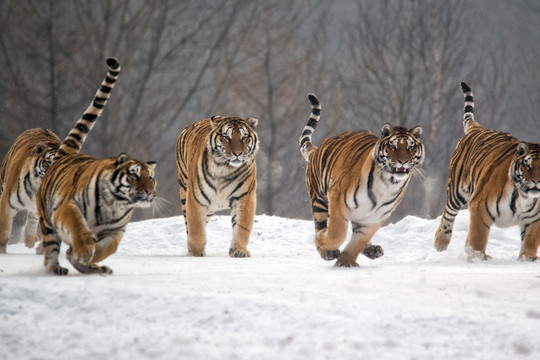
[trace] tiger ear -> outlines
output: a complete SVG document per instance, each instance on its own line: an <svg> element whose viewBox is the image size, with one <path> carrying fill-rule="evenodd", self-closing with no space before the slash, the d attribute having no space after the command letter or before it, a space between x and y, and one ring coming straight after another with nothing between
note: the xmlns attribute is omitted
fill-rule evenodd
<svg viewBox="0 0 540 360"><path fill-rule="evenodd" d="M124 163L130 159L128 155L125 153L121 153L117 158L116 162L116 166L117 166Z"/></svg>
<svg viewBox="0 0 540 360"><path fill-rule="evenodd" d="M218 125L218 124L217 120L221 118L221 116L217 115L215 115L210 118L213 131Z"/></svg>
<svg viewBox="0 0 540 360"><path fill-rule="evenodd" d="M36 154L40 154L41 153L45 150L47 146L46 145L42 143L38 143L35 147Z"/></svg>
<svg viewBox="0 0 540 360"><path fill-rule="evenodd" d="M423 132L423 129L419 126L417 126L412 129L411 130L412 134L419 140Z"/></svg>
<svg viewBox="0 0 540 360"><path fill-rule="evenodd" d="M148 161L150 162L146 162L146 165L153 171L154 171L156 166L156 162L154 161Z"/></svg>
<svg viewBox="0 0 540 360"><path fill-rule="evenodd" d="M381 129L382 135L382 137L386 137L394 133L394 128L389 123L385 123L382 127Z"/></svg>
<svg viewBox="0 0 540 360"><path fill-rule="evenodd" d="M258 124L258 119L256 118L251 117L247 119L246 120L246 121L251 128L255 128Z"/></svg>
<svg viewBox="0 0 540 360"><path fill-rule="evenodd" d="M517 151L517 155L518 157L523 155L527 153L529 150L529 148L527 144L522 142L518 144Z"/></svg>

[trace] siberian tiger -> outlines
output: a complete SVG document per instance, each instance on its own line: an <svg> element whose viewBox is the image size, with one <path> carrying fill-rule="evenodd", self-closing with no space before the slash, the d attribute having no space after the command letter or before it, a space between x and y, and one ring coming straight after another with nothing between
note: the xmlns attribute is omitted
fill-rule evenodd
<svg viewBox="0 0 540 360"><path fill-rule="evenodd" d="M384 224L403 197L412 173L424 161L424 147L419 139L422 132L421 127L407 128L383 124L381 139L369 131L350 131L328 138L318 147L314 146L310 140L320 117L320 104L315 95L309 94L308 98L312 106L312 112L300 138L300 149L303 156L308 162L306 172L306 179L311 201L316 233L315 243L320 256L326 260L338 259L334 265L347 267L358 266L356 262L358 256L361 252L370 258L376 258L383 255L382 246L370 244L371 239L375 232ZM349 220L352 224L352 238L341 253L339 249L346 237Z"/></svg>
<svg viewBox="0 0 540 360"><path fill-rule="evenodd" d="M24 233L24 244L31 249L37 240L37 228L38 220L35 196L38 188L44 175L51 163L52 159L61 143L60 139L50 130L36 128L27 130L18 136L3 160L0 170L0 253L6 253L6 246L10 238L14 216L21 211L27 211L27 216Z"/></svg>
<svg viewBox="0 0 540 360"><path fill-rule="evenodd" d="M180 197L182 210L186 225L188 251L193 256L204 256L206 243L206 223L215 212L226 209L231 209L232 223L232 240L229 251L230 257L249 257L250 253L247 248L254 221L256 205L256 166L255 157L258 150L258 136L254 130L259 120L253 118L246 118L213 116L212 118L199 121L183 130L178 138L176 148L176 158L177 174L180 187Z"/></svg>
<svg viewBox="0 0 540 360"><path fill-rule="evenodd" d="M44 263L47 272L65 276L69 270L60 266L58 259L61 242L68 243L67 258L76 269L83 273L113 273L109 267L95 265L99 262L115 252L135 207L149 207L155 195L154 162L145 163L130 159L128 155L122 153L117 157L100 160L90 156L78 154L83 143L106 103L120 71L120 67L115 58L108 58L107 63L109 70L91 104L60 146L51 165L45 175L37 194L37 205L42 233L42 241L45 258Z"/></svg>
<svg viewBox="0 0 540 360"><path fill-rule="evenodd" d="M461 86L465 101L463 124L465 134L458 143L450 163L446 205L435 238L435 248L439 251L445 251L450 243L455 218L460 209L468 204L470 215L470 224L466 247L469 260L476 258L489 259L486 250L491 224L503 227L519 225L521 229L521 248L518 259L525 260L536 260L540 241L540 144L522 142L507 133L484 129L474 118L474 101L471 88L462 81Z"/></svg>

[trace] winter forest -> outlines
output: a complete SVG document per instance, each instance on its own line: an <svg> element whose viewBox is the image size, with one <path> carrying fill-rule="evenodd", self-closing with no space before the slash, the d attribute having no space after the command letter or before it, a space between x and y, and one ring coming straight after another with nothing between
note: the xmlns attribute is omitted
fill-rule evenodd
<svg viewBox="0 0 540 360"><path fill-rule="evenodd" d="M509 132L522 140L540 142L540 79L540 2L533 0L424 1L300 0L291 1L269 0L136 0L1 0L0 7L0 154L3 158L16 136L28 128L41 127L51 129L63 139L87 106L105 72L104 59L109 56L118 57L123 69L110 101L84 146L83 153L106 158L125 152L138 159L157 161L158 195L168 201L163 210L139 212L135 219L180 215L174 152L176 140L183 128L211 115L257 117L261 147L258 156L258 214L309 219L311 214L304 178L305 164L298 150L298 139L311 110L306 95L313 91L322 102L322 118L313 140L318 145L325 137L349 130L366 129L379 135L382 124L422 126L426 155L422 176L414 178L401 205L393 215L395 220L409 214L430 218L440 215L445 198L448 163L462 133L463 96L458 83L465 80L474 90L476 119L485 127Z"/></svg>

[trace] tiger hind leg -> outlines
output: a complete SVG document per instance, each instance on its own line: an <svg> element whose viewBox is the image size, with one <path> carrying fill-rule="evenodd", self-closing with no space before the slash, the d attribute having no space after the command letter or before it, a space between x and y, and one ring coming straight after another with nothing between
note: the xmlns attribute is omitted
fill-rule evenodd
<svg viewBox="0 0 540 360"><path fill-rule="evenodd" d="M106 266L101 266L94 264L84 264L79 261L73 255L72 246L66 251L66 256L68 260L72 265L76 269L80 272L84 274L111 274L113 273L112 269Z"/></svg>
<svg viewBox="0 0 540 360"><path fill-rule="evenodd" d="M46 272L56 275L68 275L68 269L60 266L58 259L61 243L60 238L51 230L47 228L42 228L42 240L44 259L44 265Z"/></svg>
<svg viewBox="0 0 540 360"><path fill-rule="evenodd" d="M466 201L464 197L468 194L461 194L456 191L458 190L448 190L446 206L441 217L441 221L435 235L435 241L434 246L436 250L440 252L445 251L448 247L452 237L454 222L459 210L464 206Z"/></svg>
<svg viewBox="0 0 540 360"><path fill-rule="evenodd" d="M345 240L348 228L348 214L343 214L341 208L334 203L330 203L330 211L327 211L319 206L313 206L313 212L315 224L316 232L315 244L320 255L324 260L333 260L342 255L339 248Z"/></svg>
<svg viewBox="0 0 540 360"><path fill-rule="evenodd" d="M491 258L486 252L490 228L492 224L492 220L485 208L485 206L481 205L482 201L474 201L469 205L470 215L470 222L469 231L466 244L466 250L468 261L471 261L476 258L483 260L487 260Z"/></svg>

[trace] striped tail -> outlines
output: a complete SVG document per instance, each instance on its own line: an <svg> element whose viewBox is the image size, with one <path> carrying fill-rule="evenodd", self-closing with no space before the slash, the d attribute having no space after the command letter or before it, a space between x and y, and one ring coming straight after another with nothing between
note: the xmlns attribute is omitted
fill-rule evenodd
<svg viewBox="0 0 540 360"><path fill-rule="evenodd" d="M473 111L474 113L474 103L473 94L471 88L465 83L461 81L461 88L464 94L464 111L463 122L464 132L467 133L468 128L471 122L475 122Z"/></svg>
<svg viewBox="0 0 540 360"><path fill-rule="evenodd" d="M71 154L75 154L80 151L89 132L95 124L95 122L100 115L110 96L110 93L116 82L121 68L116 58L106 58L106 63L109 68L106 76L96 94L92 102L83 115L78 121L75 126L70 132L59 148L53 160L53 162L66 155Z"/></svg>
<svg viewBox="0 0 540 360"><path fill-rule="evenodd" d="M300 144L300 151L304 158L309 162L309 155L316 147L312 143L312 135L317 125L320 118L321 108L320 103L317 97L313 94L308 94L308 99L311 104L312 108L311 114L299 140Z"/></svg>

